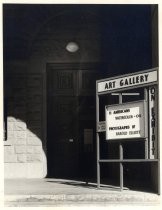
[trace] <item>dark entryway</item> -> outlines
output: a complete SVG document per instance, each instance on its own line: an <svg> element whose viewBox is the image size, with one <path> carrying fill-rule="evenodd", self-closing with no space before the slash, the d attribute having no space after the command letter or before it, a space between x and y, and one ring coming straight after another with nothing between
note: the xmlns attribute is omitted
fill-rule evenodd
<svg viewBox="0 0 162 210"><path fill-rule="evenodd" d="M95 93L97 74L97 65L93 64L47 64L47 155L48 177L69 178L83 177L86 178L95 176L96 172L95 163L96 165L95 156L96 156L95 149L95 123L96 119L95 108Z"/></svg>

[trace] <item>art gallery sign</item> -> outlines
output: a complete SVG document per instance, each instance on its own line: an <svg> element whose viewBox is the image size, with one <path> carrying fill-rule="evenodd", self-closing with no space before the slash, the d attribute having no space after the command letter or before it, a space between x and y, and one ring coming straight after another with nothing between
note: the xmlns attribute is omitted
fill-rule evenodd
<svg viewBox="0 0 162 210"><path fill-rule="evenodd" d="M157 116L158 118L157 109L157 95L158 73L157 68L153 69L147 70L130 74L117 76L96 81L96 99L99 100L99 97L99 96L117 93L123 94L131 89L142 88L145 93L144 99L125 103L120 103L112 105L106 104L105 107L105 120L99 121L98 119L97 126L97 132L106 132L106 140L118 140L144 139L148 139L148 148L150 148L150 158L153 151L157 151L155 148L155 144L157 137ZM99 102L96 104L97 110L97 114L99 117ZM153 157L155 153L154 152Z"/></svg>
<svg viewBox="0 0 162 210"><path fill-rule="evenodd" d="M122 77L122 76L118 78L110 79L104 81L98 82L98 84L97 89L98 93L120 89L127 88L133 86L131 87L139 86L144 84L151 83L157 81L157 72L158 71L154 70L153 71L141 73L137 73L130 76L126 76Z"/></svg>
<svg viewBox="0 0 162 210"><path fill-rule="evenodd" d="M96 81L96 126L97 158L97 186L100 187L100 164L103 163L119 164L120 189L123 190L123 182L124 172L123 174L124 163L134 163L136 162L148 164L154 164L154 170L156 167L157 180L159 180L159 156L160 152L159 148L158 121L159 123L158 104L158 68L155 68L124 75L121 75ZM104 159L100 155L100 148L105 140L107 143L107 149L114 141L119 150L118 153L119 155L117 159L112 158ZM126 140L133 147L135 141L140 147L142 144L141 151L142 157L137 153L135 158L128 157L124 159L124 151L126 155L125 142ZM118 102L114 97L118 96ZM138 97L133 98L134 94ZM107 153L110 153L111 158L111 153L107 150ZM139 148L137 146L133 149ZM122 97L127 96L125 99Z"/></svg>

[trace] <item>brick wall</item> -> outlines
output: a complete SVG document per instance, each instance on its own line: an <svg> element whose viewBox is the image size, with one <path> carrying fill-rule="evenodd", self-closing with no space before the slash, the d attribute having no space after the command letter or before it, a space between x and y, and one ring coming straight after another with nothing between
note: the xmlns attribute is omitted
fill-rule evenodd
<svg viewBox="0 0 162 210"><path fill-rule="evenodd" d="M97 62L101 61L101 47L100 45L101 41L101 37L99 29L100 25L97 16L92 16L88 14L87 15L85 20L81 20L79 14L75 16L75 21L69 19L71 15L70 13L66 13L62 20L60 16L59 21L54 18L52 19L40 28L39 33L32 43L31 54L31 60L34 60L34 64L38 58L40 63L43 58L45 62L60 63L65 63L88 62ZM73 53L68 52L66 49L67 44L72 41L76 42L80 48L77 52Z"/></svg>
<svg viewBox="0 0 162 210"><path fill-rule="evenodd" d="M21 177L32 176L32 177L42 176L43 171L43 159L44 153L42 139L42 92L43 94L42 87L43 89L42 80L42 76L39 74L16 74L8 76L6 80L7 84L7 120L7 138L5 142L4 150L5 172L5 177ZM36 176L34 171L29 172L30 168L30 164L28 163L34 164L37 170ZM12 163L12 168L14 165L16 170L10 171L11 165ZM23 162L23 171L20 166ZM40 171L40 174L37 172Z"/></svg>
<svg viewBox="0 0 162 210"><path fill-rule="evenodd" d="M46 64L51 63L96 62L100 60L100 47L99 45L100 37L97 32L96 23L92 17L91 24L83 23L79 25L72 22L65 27L56 26L54 21L48 23L41 28L35 38L32 42L30 52L30 57L24 63L20 60L8 61L5 69L7 76L6 82L7 86L8 103L7 118L7 140L5 143L5 177L42 177L46 175L47 167L45 151L46 143L46 129L45 131L46 123L46 113L45 109L46 103L45 97L46 93L46 89L43 85L44 76L46 71ZM79 50L75 53L69 53L66 49L66 45L71 41L76 41L79 46ZM77 26L79 29L79 34Z"/></svg>

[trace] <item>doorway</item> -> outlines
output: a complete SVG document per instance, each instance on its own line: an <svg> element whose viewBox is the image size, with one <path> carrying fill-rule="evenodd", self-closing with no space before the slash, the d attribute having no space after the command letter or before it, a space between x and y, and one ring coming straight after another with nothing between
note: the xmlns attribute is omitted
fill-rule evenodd
<svg viewBox="0 0 162 210"><path fill-rule="evenodd" d="M96 162L95 155L95 134L96 130L95 125L95 101L96 79L98 79L97 68L96 64L47 64L47 157L48 177L61 178L89 178L95 176L95 166Z"/></svg>

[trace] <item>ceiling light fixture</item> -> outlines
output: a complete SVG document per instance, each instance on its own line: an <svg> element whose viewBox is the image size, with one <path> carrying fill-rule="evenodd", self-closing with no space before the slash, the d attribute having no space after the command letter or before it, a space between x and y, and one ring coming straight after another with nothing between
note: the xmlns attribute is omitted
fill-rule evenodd
<svg viewBox="0 0 162 210"><path fill-rule="evenodd" d="M69 52L73 53L79 50L79 47L77 43L75 42L69 42L66 46L66 50Z"/></svg>

